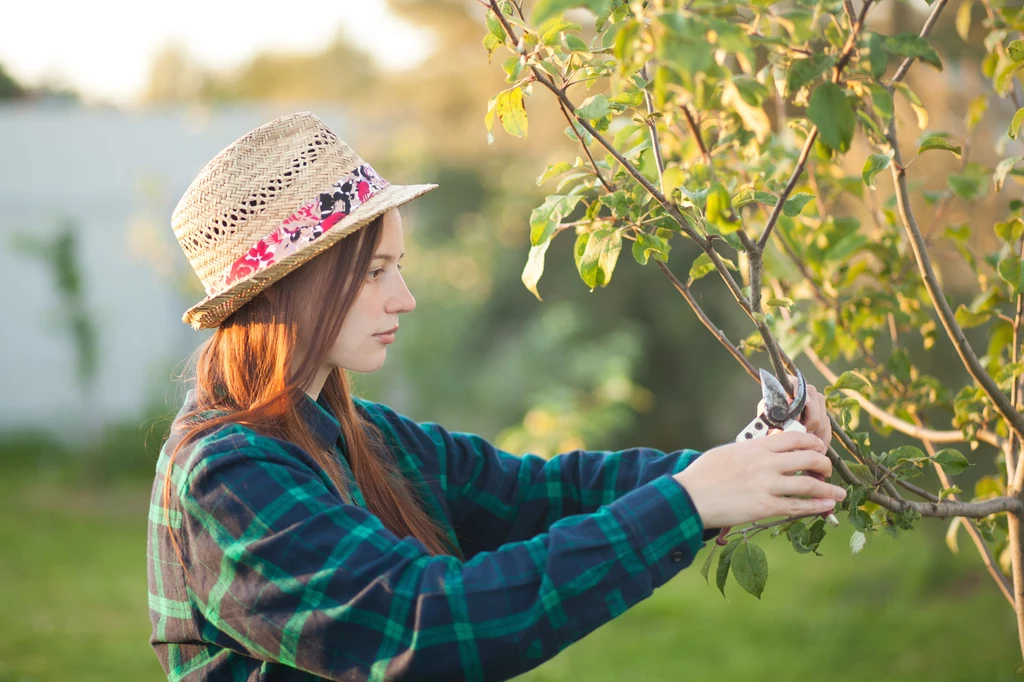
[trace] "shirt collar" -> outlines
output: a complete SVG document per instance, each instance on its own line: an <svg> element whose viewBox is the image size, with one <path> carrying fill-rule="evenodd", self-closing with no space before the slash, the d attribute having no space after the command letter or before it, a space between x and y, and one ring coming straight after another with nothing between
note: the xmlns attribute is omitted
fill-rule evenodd
<svg viewBox="0 0 1024 682"><path fill-rule="evenodd" d="M341 435L341 426L322 394L317 400L313 400L309 395L303 392L298 407L298 411L301 417L320 442L328 449L332 447ZM186 393L184 404L179 414L183 414L195 409L194 389L189 388Z"/></svg>
<svg viewBox="0 0 1024 682"><path fill-rule="evenodd" d="M341 435L341 426L322 394L316 401L303 391L298 410L306 424L313 432L324 447L331 448Z"/></svg>

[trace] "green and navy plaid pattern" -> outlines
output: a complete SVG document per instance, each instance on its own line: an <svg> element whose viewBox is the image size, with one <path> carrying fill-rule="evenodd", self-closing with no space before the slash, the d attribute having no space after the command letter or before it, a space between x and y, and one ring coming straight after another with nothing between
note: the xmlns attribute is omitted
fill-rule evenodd
<svg viewBox="0 0 1024 682"><path fill-rule="evenodd" d="M688 493L672 476L700 454L692 449L666 453L649 448L565 453L549 459L503 452L476 435L448 431L433 422L418 423L381 404L355 398L357 409L382 431L404 474L418 486L429 514L440 520L467 559L429 555L419 539L397 537L370 513L357 490L350 505L311 457L296 446L237 425L220 426L180 451L174 461L170 519L192 576L187 580L172 546L161 502L169 453L180 437L181 414L194 408L191 390L157 463L147 541L151 644L170 680L278 681L319 680L505 680L535 667L648 596L686 566L718 529L705 529ZM334 448L351 482L339 423L324 402L305 398L301 410L321 442Z"/></svg>

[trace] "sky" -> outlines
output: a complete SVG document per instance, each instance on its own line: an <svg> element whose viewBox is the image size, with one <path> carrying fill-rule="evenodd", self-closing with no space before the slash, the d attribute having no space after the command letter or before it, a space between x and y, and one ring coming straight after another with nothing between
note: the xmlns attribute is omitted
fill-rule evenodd
<svg viewBox="0 0 1024 682"><path fill-rule="evenodd" d="M88 101L131 105L144 88L152 58L160 48L174 41L205 65L218 69L235 67L257 52L271 49L282 52L316 52L326 45L341 28L354 44L369 51L385 69L399 69L417 64L434 47L429 33L390 15L384 0L287 0L281 2L226 0L179 0L151 2L143 0L33 0L6 3L0 23L0 63L18 81L29 86L44 82L73 87Z"/></svg>

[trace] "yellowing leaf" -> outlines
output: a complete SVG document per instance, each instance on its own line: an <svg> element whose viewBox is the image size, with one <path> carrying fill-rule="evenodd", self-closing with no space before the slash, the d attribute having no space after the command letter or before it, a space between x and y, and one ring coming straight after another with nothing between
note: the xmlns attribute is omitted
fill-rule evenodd
<svg viewBox="0 0 1024 682"><path fill-rule="evenodd" d="M498 94L495 106L495 112L502 123L507 132L523 139L527 136L527 115L524 105L522 88L516 87Z"/></svg>
<svg viewBox="0 0 1024 682"><path fill-rule="evenodd" d="M523 271L521 278L526 288L534 294L538 300L542 300L540 295L537 289L537 285L543 273L545 254L552 240L549 239L539 244L531 247L527 263Z"/></svg>

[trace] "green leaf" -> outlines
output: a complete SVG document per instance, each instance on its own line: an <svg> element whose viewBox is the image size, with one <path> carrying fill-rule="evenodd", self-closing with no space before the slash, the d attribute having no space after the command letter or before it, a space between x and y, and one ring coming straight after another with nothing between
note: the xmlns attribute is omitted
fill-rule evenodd
<svg viewBox="0 0 1024 682"><path fill-rule="evenodd" d="M598 94L588 98L576 109L576 113L582 118L589 119L597 119L606 116L610 111L609 103L606 97L602 94Z"/></svg>
<svg viewBox="0 0 1024 682"><path fill-rule="evenodd" d="M964 304L960 304L955 313L955 319L962 329L967 329L979 326L989 321L993 314L989 312L983 313L976 313L969 310Z"/></svg>
<svg viewBox="0 0 1024 682"><path fill-rule="evenodd" d="M540 40L542 44L550 46L557 45L562 34L571 31L581 31L582 27L578 24L564 20L560 17L555 17L537 29L541 36Z"/></svg>
<svg viewBox="0 0 1024 682"><path fill-rule="evenodd" d="M486 24L490 35L494 35L498 39L499 43L504 41L506 37L506 33L502 24L492 10L488 10L486 14Z"/></svg>
<svg viewBox="0 0 1024 682"><path fill-rule="evenodd" d="M585 7L591 10L594 14L599 16L607 12L610 6L611 0L538 0L534 6L531 18L534 25L539 25L552 18L560 15L567 10L576 7Z"/></svg>
<svg viewBox="0 0 1024 682"><path fill-rule="evenodd" d="M760 103L752 104L741 90L741 85L747 85L737 80L726 80L722 85L721 103L724 108L734 110L742 121L745 128L754 133L758 143L764 142L771 131L771 122ZM705 46L701 46L700 50L705 51Z"/></svg>
<svg viewBox="0 0 1024 682"><path fill-rule="evenodd" d="M833 149L843 153L848 151L855 129L856 117L844 91L834 83L827 82L814 89L807 112L808 118L817 126L823 142Z"/></svg>
<svg viewBox="0 0 1024 682"><path fill-rule="evenodd" d="M869 380L860 373L854 370L849 370L842 373L837 379L835 383L826 388L826 393L831 393L843 389L848 389L861 392L866 388L870 388L871 384Z"/></svg>
<svg viewBox="0 0 1024 682"><path fill-rule="evenodd" d="M568 171L575 167L571 164L565 161L549 165L545 171L537 180L537 185L540 185L550 179Z"/></svg>
<svg viewBox="0 0 1024 682"><path fill-rule="evenodd" d="M947 178L947 183L950 189L960 198L966 201L971 201L982 197L986 193L987 185L987 176L974 175L966 174L950 174Z"/></svg>
<svg viewBox="0 0 1024 682"><path fill-rule="evenodd" d="M783 297L785 298L772 298L766 301L765 304L768 307L783 307L788 310L792 310L794 303L791 299Z"/></svg>
<svg viewBox="0 0 1024 682"><path fill-rule="evenodd" d="M654 258L662 262L667 262L669 253L671 246L666 239L659 235L642 232L638 233L632 247L632 253L637 262L642 265L646 265L650 256L653 254Z"/></svg>
<svg viewBox="0 0 1024 682"><path fill-rule="evenodd" d="M724 548L719 556L719 562L716 573L716 583L723 596L725 596L724 589L731 565L732 556L742 540L736 538L729 542Z"/></svg>
<svg viewBox="0 0 1024 682"><path fill-rule="evenodd" d="M917 465L927 460L928 458L923 451L915 446L904 445L906 446L900 446L889 451L886 456L886 463L890 468L894 468L898 466L903 462L908 462Z"/></svg>
<svg viewBox="0 0 1024 682"><path fill-rule="evenodd" d="M742 588L754 596L760 599L768 577L768 567L767 558L763 550L756 544L749 542L744 542L734 551L731 562L733 575Z"/></svg>
<svg viewBox="0 0 1024 682"><path fill-rule="evenodd" d="M870 33L868 37L869 61L869 66L871 74L874 78L879 79L884 75L887 67L888 55L884 47L884 37L876 33Z"/></svg>
<svg viewBox="0 0 1024 682"><path fill-rule="evenodd" d="M1024 41L1018 40L1013 40L1007 46L1007 52L1010 58L1016 63L1024 62Z"/></svg>
<svg viewBox="0 0 1024 682"><path fill-rule="evenodd" d="M810 553L812 550L810 547L810 534L808 529L803 522L797 521L789 529L789 534L792 546L795 551L802 554Z"/></svg>
<svg viewBox="0 0 1024 682"><path fill-rule="evenodd" d="M848 516L848 523L857 530L862 532L871 527L871 516L859 508L856 508L851 510Z"/></svg>
<svg viewBox="0 0 1024 682"><path fill-rule="evenodd" d="M1011 296L1024 290L1024 283L1021 279L1023 271L1021 261L1016 255L1012 255L998 262L997 271L1001 279L1007 282L1010 286Z"/></svg>
<svg viewBox="0 0 1024 682"><path fill-rule="evenodd" d="M969 466L973 466L958 450L951 448L945 448L936 453L934 459L943 469L948 475L956 475L966 470Z"/></svg>
<svg viewBox="0 0 1024 682"><path fill-rule="evenodd" d="M544 204L532 210L530 219L531 235L531 245L536 246L548 240L554 233L558 225L563 218L572 212L581 198L579 195L552 195L545 198Z"/></svg>
<svg viewBox="0 0 1024 682"><path fill-rule="evenodd" d="M814 199L814 195L806 192L800 192L789 197L784 205L782 210L785 215L792 217L799 215L807 204Z"/></svg>
<svg viewBox="0 0 1024 682"><path fill-rule="evenodd" d="M733 208L737 209L755 202L766 204L770 206L775 206L779 200L775 195L761 191L756 191L752 189L745 189L734 196L731 201Z"/></svg>
<svg viewBox="0 0 1024 682"><path fill-rule="evenodd" d="M870 468L866 465L858 462L851 462L847 461L847 466L849 469L858 479L867 483L871 483L873 479Z"/></svg>
<svg viewBox="0 0 1024 682"><path fill-rule="evenodd" d="M994 224L994 229L996 233L1003 241L1012 246L1024 234L1024 222L1019 217L1015 217L1008 221L1001 221Z"/></svg>
<svg viewBox="0 0 1024 682"><path fill-rule="evenodd" d="M1008 136L1012 139L1016 140L1021 125L1024 120L1024 106L1015 113L1008 129Z"/></svg>
<svg viewBox="0 0 1024 682"><path fill-rule="evenodd" d="M529 255L527 263L523 271L521 278L526 288L534 294L538 300L542 299L537 289L537 285L543 273L545 254L552 240L549 239L539 244L532 246Z"/></svg>
<svg viewBox="0 0 1024 682"><path fill-rule="evenodd" d="M870 83L868 86L871 96L871 102L873 111L880 120L883 126L888 125L894 113L894 105L892 93L886 88L876 83Z"/></svg>
<svg viewBox="0 0 1024 682"><path fill-rule="evenodd" d="M702 252L693 262L689 274L689 282L696 281L717 269L707 252ZM736 271L736 265L729 259L719 256L725 266L729 269Z"/></svg>
<svg viewBox="0 0 1024 682"><path fill-rule="evenodd" d="M794 59L786 76L786 92L791 95L804 86L811 83L819 78L834 64L835 58L822 52L816 52L806 59Z"/></svg>
<svg viewBox="0 0 1024 682"><path fill-rule="evenodd" d="M877 174L888 167L894 156L894 151L890 150L887 154L873 154L868 156L862 170L862 179L865 185L873 189L875 188L874 183L874 179Z"/></svg>
<svg viewBox="0 0 1024 682"><path fill-rule="evenodd" d="M579 38L573 35L565 35L565 42L571 52L589 52L589 49L585 43Z"/></svg>
<svg viewBox="0 0 1024 682"><path fill-rule="evenodd" d="M710 586L709 573L711 565L716 553L717 545L713 545L701 568L701 574L705 579Z"/></svg>
<svg viewBox="0 0 1024 682"><path fill-rule="evenodd" d="M601 228L592 233L579 262L579 272L585 284L593 290L597 286L606 286L610 281L620 253L622 244L621 233L617 228Z"/></svg>
<svg viewBox="0 0 1024 682"><path fill-rule="evenodd" d="M713 182L707 195L705 213L708 222L715 225L723 233L733 232L740 228L741 222L734 218L729 193L721 183Z"/></svg>
<svg viewBox="0 0 1024 682"><path fill-rule="evenodd" d="M947 141L943 135L935 134L926 137L920 144L918 154L934 149L948 151L952 152L957 158L961 158L961 147L954 145Z"/></svg>
<svg viewBox="0 0 1024 682"><path fill-rule="evenodd" d="M905 32L892 36L886 36L883 40L884 49L891 54L919 59L942 71L942 64L938 55L925 39L914 33Z"/></svg>

